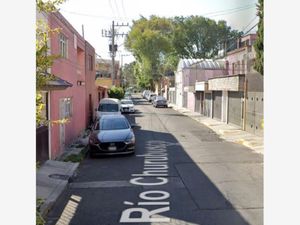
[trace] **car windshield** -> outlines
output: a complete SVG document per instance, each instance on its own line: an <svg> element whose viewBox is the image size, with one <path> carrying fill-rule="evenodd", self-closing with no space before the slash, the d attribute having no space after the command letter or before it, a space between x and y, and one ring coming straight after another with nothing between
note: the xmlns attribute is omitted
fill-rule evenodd
<svg viewBox="0 0 300 225"><path fill-rule="evenodd" d="M129 125L125 118L114 118L112 119L104 119L100 121L100 130L111 130L128 129L129 127Z"/></svg>
<svg viewBox="0 0 300 225"><path fill-rule="evenodd" d="M133 104L133 102L129 100L123 100L122 99L121 104Z"/></svg>
<svg viewBox="0 0 300 225"><path fill-rule="evenodd" d="M118 106L118 104L100 104L98 110L98 111L107 112L117 112L119 111Z"/></svg>
<svg viewBox="0 0 300 225"><path fill-rule="evenodd" d="M162 96L158 96L157 95L156 100L164 100L166 99Z"/></svg>

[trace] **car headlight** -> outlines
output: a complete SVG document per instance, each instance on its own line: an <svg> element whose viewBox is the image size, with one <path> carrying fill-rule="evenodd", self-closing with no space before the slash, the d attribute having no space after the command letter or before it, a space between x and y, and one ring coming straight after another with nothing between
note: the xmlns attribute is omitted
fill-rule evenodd
<svg viewBox="0 0 300 225"><path fill-rule="evenodd" d="M130 143L135 143L135 136L132 134L128 135L128 136L125 140L125 141L127 144Z"/></svg>
<svg viewBox="0 0 300 225"><path fill-rule="evenodd" d="M100 142L96 135L90 135L89 140L89 144L99 144Z"/></svg>

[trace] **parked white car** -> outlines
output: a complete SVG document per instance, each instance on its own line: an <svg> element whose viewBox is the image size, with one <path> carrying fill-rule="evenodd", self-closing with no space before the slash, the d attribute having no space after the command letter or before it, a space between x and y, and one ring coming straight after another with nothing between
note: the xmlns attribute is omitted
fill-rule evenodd
<svg viewBox="0 0 300 225"><path fill-rule="evenodd" d="M97 118L99 119L102 115L106 115L117 114L115 115L121 114L121 107L120 100L119 100L115 98L105 98L101 100L100 100L98 108L96 109L97 113Z"/></svg>
<svg viewBox="0 0 300 225"><path fill-rule="evenodd" d="M154 93L149 93L151 94L147 95L147 100L150 102L158 95Z"/></svg>
<svg viewBox="0 0 300 225"><path fill-rule="evenodd" d="M145 90L143 93L143 98L147 99L147 96L152 92L149 90Z"/></svg>
<svg viewBox="0 0 300 225"><path fill-rule="evenodd" d="M128 99L123 99L119 102L121 102L121 112L124 113L134 113L135 111L134 104L132 100Z"/></svg>

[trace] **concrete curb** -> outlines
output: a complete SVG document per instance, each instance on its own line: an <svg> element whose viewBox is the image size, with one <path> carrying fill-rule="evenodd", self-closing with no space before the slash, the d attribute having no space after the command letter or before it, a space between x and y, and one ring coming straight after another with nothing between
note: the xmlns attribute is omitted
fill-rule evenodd
<svg viewBox="0 0 300 225"><path fill-rule="evenodd" d="M65 190L69 182L76 173L79 163L65 162L58 161L52 160L47 160L41 167L37 172L36 176L36 180L37 190L36 197L44 200L44 201L40 208L40 212L43 217L47 215L53 205Z"/></svg>

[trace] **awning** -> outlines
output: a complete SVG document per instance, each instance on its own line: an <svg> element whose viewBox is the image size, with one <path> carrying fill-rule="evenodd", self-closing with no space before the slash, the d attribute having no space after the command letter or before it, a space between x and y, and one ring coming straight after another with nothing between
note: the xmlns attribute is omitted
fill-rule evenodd
<svg viewBox="0 0 300 225"><path fill-rule="evenodd" d="M72 84L67 81L60 78L58 76L52 75L53 79L47 81L45 86L41 89L46 90L65 90L65 89L73 86ZM45 72L45 76L49 76L52 74L46 73Z"/></svg>

